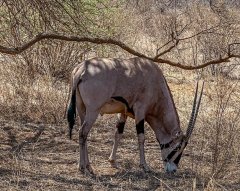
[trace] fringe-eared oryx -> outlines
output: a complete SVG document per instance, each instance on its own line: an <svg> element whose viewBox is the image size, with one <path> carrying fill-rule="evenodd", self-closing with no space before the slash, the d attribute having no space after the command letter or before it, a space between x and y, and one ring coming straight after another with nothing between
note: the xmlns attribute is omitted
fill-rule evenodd
<svg viewBox="0 0 240 191"><path fill-rule="evenodd" d="M72 130L76 115L76 108L81 121L81 126L79 131L80 159L79 169L84 172L88 171L92 172L88 158L87 143L87 136L96 119L99 114L106 114L119 113L119 120L116 126L115 138L113 148L109 160L114 167L116 163L116 153L119 141L122 135L127 117L135 118L140 154L140 165L145 171L149 170L145 160L144 147L144 122L146 121L152 128L160 145L161 153L164 162L165 168L167 172L172 172L176 171L179 162L183 151L187 144L196 120L202 94L200 96L198 103L196 105L197 89L195 95L192 113L186 135L184 135L180 127L179 119L170 90L164 77L158 66L153 62L143 58L119 59L94 58L81 63L73 70L71 80L71 99L69 103L67 116L68 116L70 139L72 134Z"/></svg>

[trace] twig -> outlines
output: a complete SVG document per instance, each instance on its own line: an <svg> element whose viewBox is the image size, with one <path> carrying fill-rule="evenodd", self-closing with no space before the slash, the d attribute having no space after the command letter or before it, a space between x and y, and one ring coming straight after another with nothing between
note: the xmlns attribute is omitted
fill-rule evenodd
<svg viewBox="0 0 240 191"><path fill-rule="evenodd" d="M217 180L213 180L214 183L218 186L225 191L227 191L227 189L216 181Z"/></svg>
<svg viewBox="0 0 240 191"><path fill-rule="evenodd" d="M153 176L154 178L158 180L167 187L170 191L174 191L170 186L161 179L160 179L155 176Z"/></svg>

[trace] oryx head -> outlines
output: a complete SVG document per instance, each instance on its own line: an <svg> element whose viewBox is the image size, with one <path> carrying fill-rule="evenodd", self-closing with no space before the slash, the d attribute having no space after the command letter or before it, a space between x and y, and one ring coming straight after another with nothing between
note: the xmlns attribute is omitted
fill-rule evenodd
<svg viewBox="0 0 240 191"><path fill-rule="evenodd" d="M187 145L195 125L196 120L198 113L199 108L201 101L203 91L204 83L203 81L202 88L197 102L198 92L198 82L197 84L194 98L192 110L191 115L186 133L185 135L181 132L177 132L173 137L173 139L169 142L165 144L160 144L162 157L163 159L166 172L175 172L177 169L180 160L184 149Z"/></svg>

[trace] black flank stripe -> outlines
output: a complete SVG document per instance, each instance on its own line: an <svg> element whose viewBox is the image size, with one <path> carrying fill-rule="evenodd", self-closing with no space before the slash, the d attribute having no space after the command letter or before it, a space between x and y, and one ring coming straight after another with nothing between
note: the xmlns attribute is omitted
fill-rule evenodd
<svg viewBox="0 0 240 191"><path fill-rule="evenodd" d="M115 97L110 97L125 104L127 108L127 111L132 114L134 115L134 113L133 108L130 108L128 102L126 101L127 100L120 96L113 96Z"/></svg>

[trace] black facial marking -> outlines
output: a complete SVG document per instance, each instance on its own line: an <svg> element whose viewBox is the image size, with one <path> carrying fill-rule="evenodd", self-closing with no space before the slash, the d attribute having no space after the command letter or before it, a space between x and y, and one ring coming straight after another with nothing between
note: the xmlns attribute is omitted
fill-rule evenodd
<svg viewBox="0 0 240 191"><path fill-rule="evenodd" d="M142 120L137 124L136 125L137 134L143 133L144 135L144 119Z"/></svg>
<svg viewBox="0 0 240 191"><path fill-rule="evenodd" d="M167 157L164 161L167 162L174 156L177 151L175 150L173 150Z"/></svg>
<svg viewBox="0 0 240 191"><path fill-rule="evenodd" d="M182 155L182 151L178 156L174 161L174 162L176 165L177 167L179 163Z"/></svg>
<svg viewBox="0 0 240 191"><path fill-rule="evenodd" d="M177 151L181 148L182 144L179 145L172 151L170 153L164 161L167 162L170 160L171 160L171 158L177 153L175 152L179 152ZM178 156L175 160L179 157L180 156ZM179 158L179 160L180 160L180 159Z"/></svg>
<svg viewBox="0 0 240 191"><path fill-rule="evenodd" d="M161 150L164 149L169 148L173 142L173 140L172 140L168 143L164 144L160 144L160 148Z"/></svg>
<svg viewBox="0 0 240 191"><path fill-rule="evenodd" d="M121 134L123 134L125 123L126 122L118 122L116 126L117 130L118 128L118 133Z"/></svg>
<svg viewBox="0 0 240 191"><path fill-rule="evenodd" d="M112 98L125 104L127 108L127 111L132 114L134 115L134 113L133 108L130 108L130 107L127 101L125 101L127 100L120 96L116 96L112 97Z"/></svg>

